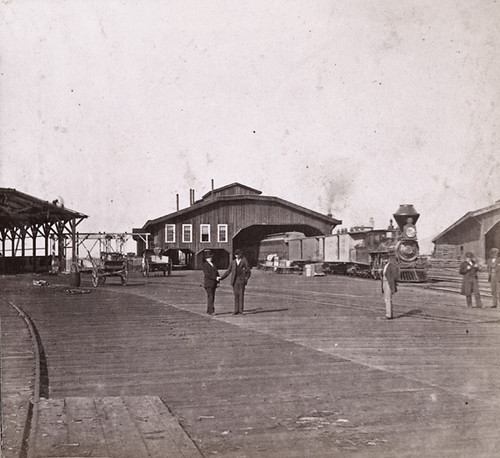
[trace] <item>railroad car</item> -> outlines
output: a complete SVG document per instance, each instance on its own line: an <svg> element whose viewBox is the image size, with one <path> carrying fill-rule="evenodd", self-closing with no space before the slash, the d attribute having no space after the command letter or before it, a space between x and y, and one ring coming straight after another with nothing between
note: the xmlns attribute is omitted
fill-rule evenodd
<svg viewBox="0 0 500 458"><path fill-rule="evenodd" d="M289 259L289 249L287 243L290 239L299 238L303 238L306 236L301 232L283 232L270 235L260 242L258 257L258 261L259 265L263 265L269 260L269 256L275 256L281 259Z"/></svg>
<svg viewBox="0 0 500 458"><path fill-rule="evenodd" d="M413 205L402 204L393 216L397 224L395 228L391 220L387 229L375 229L371 227L355 227L349 230L345 229L334 234L308 237L290 233L274 234L261 242L261 247L269 247L277 257L291 261L294 265L301 266L311 263L323 263L323 272L345 274L370 278L380 278L383 262L392 252L397 258L400 269L400 282L418 282L427 280L427 266L419 254L419 248L416 227L416 223L420 215L415 210ZM269 250L262 253L270 254Z"/></svg>

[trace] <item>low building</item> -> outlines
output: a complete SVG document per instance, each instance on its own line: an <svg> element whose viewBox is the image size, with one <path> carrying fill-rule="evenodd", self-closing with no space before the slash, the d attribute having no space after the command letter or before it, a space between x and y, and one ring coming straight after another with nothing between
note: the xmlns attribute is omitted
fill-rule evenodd
<svg viewBox="0 0 500 458"><path fill-rule="evenodd" d="M215 261L220 268L227 268L232 255L236 249L242 249L252 265L256 265L258 256L260 242L270 234L289 231L303 232L306 236L329 234L341 221L329 215L325 215L276 197L263 195L260 191L239 183L234 183L217 189L213 188L198 201L194 201L194 191L192 191L189 207L147 222L141 229L134 229L134 232L149 233L149 238L136 237L139 255L147 248L154 248L168 254L173 260L174 264L196 269L201 268L203 251L209 249L214 252Z"/></svg>
<svg viewBox="0 0 500 458"><path fill-rule="evenodd" d="M480 258L485 259L489 251L493 247L500 248L500 200L495 203L487 207L474 211L469 212L433 239L432 242L435 244L433 257L443 259L460 259L467 252L472 252Z"/></svg>

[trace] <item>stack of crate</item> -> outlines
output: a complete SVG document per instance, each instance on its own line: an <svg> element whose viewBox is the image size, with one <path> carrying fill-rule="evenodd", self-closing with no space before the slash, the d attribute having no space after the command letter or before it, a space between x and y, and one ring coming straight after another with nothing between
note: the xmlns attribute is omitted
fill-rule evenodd
<svg viewBox="0 0 500 458"><path fill-rule="evenodd" d="M450 272L457 273L460 263L460 255L458 249L455 245L436 245L434 252L431 258L431 266L429 270L429 277L436 278L443 275L446 276L450 275Z"/></svg>

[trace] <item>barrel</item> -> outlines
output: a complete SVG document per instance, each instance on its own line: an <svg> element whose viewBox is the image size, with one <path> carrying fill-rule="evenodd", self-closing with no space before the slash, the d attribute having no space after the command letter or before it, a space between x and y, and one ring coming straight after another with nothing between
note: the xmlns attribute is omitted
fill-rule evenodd
<svg viewBox="0 0 500 458"><path fill-rule="evenodd" d="M78 267L74 262L71 266L69 276L69 281L70 287L80 287L81 283L81 274L79 271Z"/></svg>
<svg viewBox="0 0 500 458"><path fill-rule="evenodd" d="M70 287L80 287L81 283L81 276L80 272L70 272L69 279Z"/></svg>
<svg viewBox="0 0 500 458"><path fill-rule="evenodd" d="M304 268L304 272L306 277L310 277L313 276L313 266L310 264L306 264Z"/></svg>

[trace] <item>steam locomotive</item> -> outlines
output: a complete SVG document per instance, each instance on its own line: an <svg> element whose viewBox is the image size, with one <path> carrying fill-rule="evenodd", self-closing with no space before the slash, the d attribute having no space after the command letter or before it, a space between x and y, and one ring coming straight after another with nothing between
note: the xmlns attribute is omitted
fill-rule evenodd
<svg viewBox="0 0 500 458"><path fill-rule="evenodd" d="M306 237L302 234L290 233L274 234L260 242L259 261L269 260L273 253L281 259L285 259L294 265L302 267L307 264L321 264L324 273L333 273L344 274L369 278L380 278L384 260L392 254L397 258L399 266L401 282L422 282L427 280L427 264L419 253L416 225L419 215L412 205L402 204L393 216L398 226L393 226L392 219L386 229L375 229L371 227L355 227L349 230L343 229L334 234Z"/></svg>

